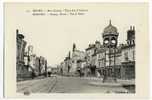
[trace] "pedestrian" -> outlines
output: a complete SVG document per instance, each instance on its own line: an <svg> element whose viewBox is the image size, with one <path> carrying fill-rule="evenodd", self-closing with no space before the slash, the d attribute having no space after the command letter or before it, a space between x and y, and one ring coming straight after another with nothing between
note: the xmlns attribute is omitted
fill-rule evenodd
<svg viewBox="0 0 152 100"><path fill-rule="evenodd" d="M78 70L79 74L80 78L81 76L81 70Z"/></svg>
<svg viewBox="0 0 152 100"><path fill-rule="evenodd" d="M32 79L34 79L35 75L35 74L32 70Z"/></svg>
<svg viewBox="0 0 152 100"><path fill-rule="evenodd" d="M48 71L48 76L51 77L51 73L52 75L51 71Z"/></svg>

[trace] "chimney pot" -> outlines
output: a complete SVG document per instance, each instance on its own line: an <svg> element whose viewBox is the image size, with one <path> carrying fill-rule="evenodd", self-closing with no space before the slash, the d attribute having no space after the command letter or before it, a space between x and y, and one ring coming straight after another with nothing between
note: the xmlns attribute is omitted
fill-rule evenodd
<svg viewBox="0 0 152 100"><path fill-rule="evenodd" d="M135 30L135 26L133 26L133 30Z"/></svg>
<svg viewBox="0 0 152 100"><path fill-rule="evenodd" d="M132 30L132 26L130 26L130 30Z"/></svg>
<svg viewBox="0 0 152 100"><path fill-rule="evenodd" d="M17 29L16 28L16 33L19 34L19 30Z"/></svg>

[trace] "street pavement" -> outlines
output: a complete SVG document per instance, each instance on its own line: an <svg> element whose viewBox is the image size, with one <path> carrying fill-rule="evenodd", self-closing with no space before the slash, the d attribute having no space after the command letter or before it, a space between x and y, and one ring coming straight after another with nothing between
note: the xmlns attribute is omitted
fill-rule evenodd
<svg viewBox="0 0 152 100"><path fill-rule="evenodd" d="M55 79L57 78L53 77L49 77L45 78L42 78L38 79L40 78L37 79L29 80L18 82L17 83L17 92L21 92L22 93L26 92L39 93L46 93L50 92L50 91L52 87L54 83L55 85Z"/></svg>
<svg viewBox="0 0 152 100"><path fill-rule="evenodd" d="M101 85L103 84L101 80L100 79L98 80L86 78L74 77L57 76L54 76L45 78L39 79L37 79L25 81L17 82L17 92L24 93L24 92L37 93L127 93L128 91L128 90L120 85ZM94 83L98 83L98 84L96 85L91 84ZM102 83L99 85L97 85L100 83Z"/></svg>

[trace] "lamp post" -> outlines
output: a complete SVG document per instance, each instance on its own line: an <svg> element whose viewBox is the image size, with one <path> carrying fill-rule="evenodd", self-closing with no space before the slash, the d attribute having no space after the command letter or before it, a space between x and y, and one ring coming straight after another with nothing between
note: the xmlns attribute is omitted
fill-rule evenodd
<svg viewBox="0 0 152 100"><path fill-rule="evenodd" d="M114 77L115 83L117 81L116 78L116 48L114 48Z"/></svg>
<svg viewBox="0 0 152 100"><path fill-rule="evenodd" d="M110 41L112 42L112 46L114 53L113 52L114 59L113 68L112 66L113 71L112 74L113 72L113 76L115 83L116 81L116 69L115 71L116 67L116 63L115 65L116 61L115 63L116 59L116 50L117 42L115 38L114 38Z"/></svg>

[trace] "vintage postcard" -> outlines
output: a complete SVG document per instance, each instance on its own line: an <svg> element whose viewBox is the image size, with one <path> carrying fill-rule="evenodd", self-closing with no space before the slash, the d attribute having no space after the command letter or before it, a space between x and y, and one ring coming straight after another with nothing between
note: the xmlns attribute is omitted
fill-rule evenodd
<svg viewBox="0 0 152 100"><path fill-rule="evenodd" d="M149 96L149 50L148 31L149 27L148 22L148 3L71 3L65 3L4 3L5 45L4 87L4 93L5 97L23 97L48 98L53 97L58 98L69 97L73 98L76 97L113 98L117 98L121 97L128 98L145 98Z"/></svg>

